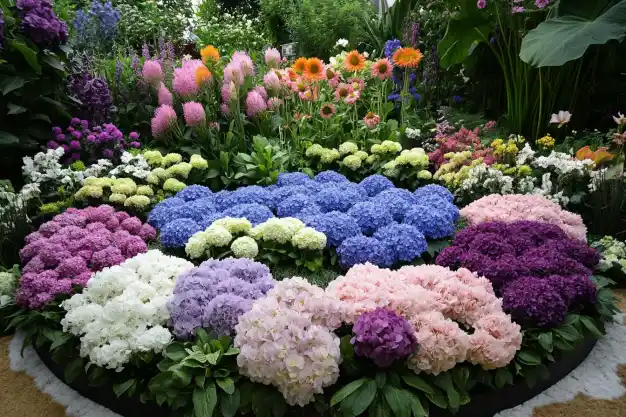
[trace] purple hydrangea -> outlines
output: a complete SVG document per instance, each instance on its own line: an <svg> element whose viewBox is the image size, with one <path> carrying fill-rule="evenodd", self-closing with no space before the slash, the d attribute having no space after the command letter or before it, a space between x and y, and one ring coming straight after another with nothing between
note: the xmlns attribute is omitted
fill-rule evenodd
<svg viewBox="0 0 626 417"><path fill-rule="evenodd" d="M379 174L375 174L367 177L362 180L360 184L367 192L368 196L373 197L377 195L381 192L387 189L395 188L394 184L388 178L383 176Z"/></svg>
<svg viewBox="0 0 626 417"><path fill-rule="evenodd" d="M516 322L527 327L549 327L558 325L563 321L567 312L567 306L558 289L554 287L551 283L545 280L539 280L533 277L521 277L507 284L502 291L503 309L510 314Z"/></svg>
<svg viewBox="0 0 626 417"><path fill-rule="evenodd" d="M390 212L382 204L368 201L369 202L360 202L356 204L349 209L347 214L354 219L360 228L362 233L370 235L380 228L393 222L393 218Z"/></svg>
<svg viewBox="0 0 626 417"><path fill-rule="evenodd" d="M392 255L394 264L399 261L409 263L421 257L422 253L427 252L427 243L423 234L416 227L406 224L393 223L379 229L373 236L376 239L383 243L387 249Z"/></svg>
<svg viewBox="0 0 626 417"><path fill-rule="evenodd" d="M417 348L417 342L412 328L406 320L391 310L380 308L373 311L362 313L357 319L353 327L354 336L351 340L356 355L366 357L372 360L376 366L383 368L391 366L395 361L404 359L415 352Z"/></svg>
<svg viewBox="0 0 626 417"><path fill-rule="evenodd" d="M3 11L0 7L0 47L1 49L4 39L4 28L5 24Z"/></svg>
<svg viewBox="0 0 626 417"><path fill-rule="evenodd" d="M198 328L202 328L215 332L219 335L234 335L234 328L240 316L251 308L253 301L265 295L274 285L274 281L267 266L244 258L240 259L228 258L223 260L209 260L180 276L176 283L173 293L173 297L168 306L171 313L173 332L178 337L186 339L192 338Z"/></svg>
<svg viewBox="0 0 626 417"><path fill-rule="evenodd" d="M109 120L113 109L113 101L111 91L105 79L92 76L88 71L84 70L71 75L69 78L69 85L72 95L82 103L79 108L79 113L82 118L87 120L93 125L99 125ZM101 133L102 129L93 128L94 132ZM94 139L100 137L97 135L92 135ZM101 142L106 139L100 139Z"/></svg>
<svg viewBox="0 0 626 417"><path fill-rule="evenodd" d="M363 264L367 262L383 267L390 267L394 263L393 255L382 242L374 238L361 235L356 236L345 239L337 249L337 253L340 266L347 269L357 264Z"/></svg>
<svg viewBox="0 0 626 417"><path fill-rule="evenodd" d="M19 11L22 22L21 26L26 35L38 46L42 48L56 48L61 44L66 42L68 37L67 25L57 17L49 0L17 0L16 6Z"/></svg>

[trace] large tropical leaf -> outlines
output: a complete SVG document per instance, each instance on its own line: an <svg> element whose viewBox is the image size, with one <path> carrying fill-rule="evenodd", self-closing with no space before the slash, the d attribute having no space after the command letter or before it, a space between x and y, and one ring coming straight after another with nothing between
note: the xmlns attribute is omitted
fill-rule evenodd
<svg viewBox="0 0 626 417"><path fill-rule="evenodd" d="M438 43L438 51L440 58L440 65L445 68L461 63L469 56L476 45L488 39L493 26L492 23L485 19L470 16L463 18L450 20L444 38Z"/></svg>
<svg viewBox="0 0 626 417"><path fill-rule="evenodd" d="M580 58L591 45L601 45L613 40L622 41L626 36L626 0L622 0L597 17L582 17L582 13L562 15L545 21L529 32L523 39L519 57L525 62L535 67L560 66L570 61Z"/></svg>

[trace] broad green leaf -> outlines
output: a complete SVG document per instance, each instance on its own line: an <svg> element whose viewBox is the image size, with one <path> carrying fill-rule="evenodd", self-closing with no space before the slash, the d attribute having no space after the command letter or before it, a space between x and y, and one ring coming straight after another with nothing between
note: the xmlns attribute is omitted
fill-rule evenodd
<svg viewBox="0 0 626 417"><path fill-rule="evenodd" d="M448 401L449 407L454 411L458 410L460 406L460 397L459 393L455 387L450 372L445 372L438 375L435 380L436 384L444 390L446 394Z"/></svg>
<svg viewBox="0 0 626 417"><path fill-rule="evenodd" d="M391 417L392 411L389 407L384 398L385 397L377 396L370 408L368 410L368 415L372 417Z"/></svg>
<svg viewBox="0 0 626 417"><path fill-rule="evenodd" d="M516 356L518 360L522 363L526 365L533 366L539 365L541 362L541 360L540 356L536 353L532 351L528 350L522 350L518 352Z"/></svg>
<svg viewBox="0 0 626 417"><path fill-rule="evenodd" d="M7 107L8 107L7 115L15 115L23 113L27 111L27 109L21 106L12 103L8 103Z"/></svg>
<svg viewBox="0 0 626 417"><path fill-rule="evenodd" d="M604 335L603 334L598 328L595 323L593 319L587 316L581 316L580 320L584 327L588 329L595 337L600 338Z"/></svg>
<svg viewBox="0 0 626 417"><path fill-rule="evenodd" d="M204 329L200 328L199 327L196 331L196 338L200 340L201 343L208 343L210 339L207 333Z"/></svg>
<svg viewBox="0 0 626 417"><path fill-rule="evenodd" d="M211 383L206 388L202 389L198 388L194 389L192 399L195 413L196 417L212 417L218 399L215 385Z"/></svg>
<svg viewBox="0 0 626 417"><path fill-rule="evenodd" d="M341 411L348 416L357 416L365 412L372 402L373 401L377 391L377 386L375 380L369 380L363 384L363 385L341 402Z"/></svg>
<svg viewBox="0 0 626 417"><path fill-rule="evenodd" d="M387 403L393 412L396 417L410 417L411 409L411 401L407 395L408 391L402 390L397 388L390 385L386 385L383 389L383 394Z"/></svg>
<svg viewBox="0 0 626 417"><path fill-rule="evenodd" d="M53 342L50 347L50 351L52 351L68 342L72 339L72 335L67 333L62 333L62 334L55 338Z"/></svg>
<svg viewBox="0 0 626 417"><path fill-rule="evenodd" d="M330 403L331 407L336 405L341 402L347 397L361 387L368 380L365 378L361 378L350 383L346 385L336 392L332 397Z"/></svg>
<svg viewBox="0 0 626 417"><path fill-rule="evenodd" d="M209 354L206 355L206 358L208 362L212 365L216 365L218 360L220 357L222 352L218 351L217 352L213 352Z"/></svg>
<svg viewBox="0 0 626 417"><path fill-rule="evenodd" d="M166 349L165 356L168 358L173 360L177 362L181 361L186 358L188 354L185 349L183 344L179 343L171 343Z"/></svg>
<svg viewBox="0 0 626 417"><path fill-rule="evenodd" d="M414 417L427 417L429 413L427 408L425 408L419 396L413 392L405 391L411 405L411 410Z"/></svg>
<svg viewBox="0 0 626 417"><path fill-rule="evenodd" d="M0 87L4 96L11 92L15 90L20 88L26 84L26 80L24 78L17 76L8 76L0 83Z"/></svg>
<svg viewBox="0 0 626 417"><path fill-rule="evenodd" d="M235 391L235 387L233 379L229 377L225 377L227 378L220 378L216 379L216 382L219 387L225 392L230 395L231 394Z"/></svg>
<svg viewBox="0 0 626 417"><path fill-rule="evenodd" d="M69 363L65 368L65 378L68 383L70 383L78 377L84 370L84 363L82 358L76 358Z"/></svg>
<svg viewBox="0 0 626 417"><path fill-rule="evenodd" d="M195 379L196 385L199 388L204 388L206 377L205 375L196 375L194 379Z"/></svg>
<svg viewBox="0 0 626 417"><path fill-rule="evenodd" d="M438 44L438 51L440 58L440 65L445 68L462 63L478 43L488 41L489 35L493 28L492 22L473 16L467 18L450 20L444 37Z"/></svg>
<svg viewBox="0 0 626 417"><path fill-rule="evenodd" d="M52 67L60 71L65 71L65 67L62 61L61 61L55 57L50 55L45 55L42 57L42 61Z"/></svg>
<svg viewBox="0 0 626 417"><path fill-rule="evenodd" d="M428 394L435 394L435 390L433 386L427 382L421 377L417 375L405 375L401 377L405 383L410 386Z"/></svg>
<svg viewBox="0 0 626 417"><path fill-rule="evenodd" d="M582 338L578 330L574 327L570 325L566 325L568 326L563 326L559 328L555 329L555 333L564 340L568 342L576 342Z"/></svg>
<svg viewBox="0 0 626 417"><path fill-rule="evenodd" d="M505 368L500 368L496 370L495 377L494 379L496 388L500 389L504 387L510 381L512 382L513 379L511 373Z"/></svg>
<svg viewBox="0 0 626 417"><path fill-rule="evenodd" d="M601 45L613 40L620 42L626 37L626 1L622 0L596 18L587 18L571 14L561 16L546 20L528 33L523 39L519 56L525 62L535 67L560 66L567 62L581 58L588 48L593 45Z"/></svg>
<svg viewBox="0 0 626 417"><path fill-rule="evenodd" d="M114 392L118 398L131 388L132 385L136 383L136 379L130 379L122 383L113 385L113 388Z"/></svg>
<svg viewBox="0 0 626 417"><path fill-rule="evenodd" d="M13 48L19 51L33 70L38 74L41 74L41 67L37 58L37 54L34 50L30 48L24 43L20 41L14 39L7 42Z"/></svg>
<svg viewBox="0 0 626 417"><path fill-rule="evenodd" d="M224 395L220 396L220 408L223 417L233 417L236 415L240 405L240 393L238 389L235 389L231 395Z"/></svg>
<svg viewBox="0 0 626 417"><path fill-rule="evenodd" d="M387 374L384 372L377 372L375 378L375 380L379 389L384 387L386 383L387 378Z"/></svg>
<svg viewBox="0 0 626 417"><path fill-rule="evenodd" d="M539 335L538 340L539 343L545 351L550 352L554 351L553 350L553 336L551 332L544 332Z"/></svg>

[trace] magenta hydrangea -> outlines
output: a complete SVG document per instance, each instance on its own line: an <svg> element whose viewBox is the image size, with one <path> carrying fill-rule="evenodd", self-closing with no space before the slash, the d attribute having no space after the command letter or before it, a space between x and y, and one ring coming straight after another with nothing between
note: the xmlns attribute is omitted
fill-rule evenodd
<svg viewBox="0 0 626 417"><path fill-rule="evenodd" d="M156 238L156 230L135 217L130 217L127 213L116 212L112 206L103 205L96 207L89 207L80 210L72 208L56 216L52 220L41 225L38 231L32 233L25 239L28 244L19 252L24 272L16 295L18 305L34 309L41 308L61 294L70 294L74 285L84 286L94 272L120 263L127 259L147 251L147 241Z"/></svg>

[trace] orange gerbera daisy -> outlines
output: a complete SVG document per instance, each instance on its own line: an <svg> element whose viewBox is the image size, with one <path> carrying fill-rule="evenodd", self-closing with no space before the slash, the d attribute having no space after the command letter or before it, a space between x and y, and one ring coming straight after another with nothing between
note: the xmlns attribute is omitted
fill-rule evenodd
<svg viewBox="0 0 626 417"><path fill-rule="evenodd" d="M200 86L207 82L211 79L212 75L211 73L206 66L202 65L202 66L197 67L195 76L197 85Z"/></svg>
<svg viewBox="0 0 626 417"><path fill-rule="evenodd" d="M220 55L218 49L211 45L209 45L201 49L200 53L201 53L202 60L206 65L207 61L218 62L220 59Z"/></svg>
<svg viewBox="0 0 626 417"><path fill-rule="evenodd" d="M408 47L406 48L401 48L397 49L393 56L393 60L396 65L403 68L412 67L417 67L422 59L423 55L420 50L413 48Z"/></svg>
<svg viewBox="0 0 626 417"><path fill-rule="evenodd" d="M325 70L323 62L317 58L309 58L306 62L304 73L304 77L310 80L323 80L325 77Z"/></svg>
<svg viewBox="0 0 626 417"><path fill-rule="evenodd" d="M307 58L301 57L297 59L296 60L292 66L293 69L296 73L301 74L305 71L306 66L307 62Z"/></svg>
<svg viewBox="0 0 626 417"><path fill-rule="evenodd" d="M347 71L354 72L362 70L365 66L365 57L357 51L353 50L347 55L344 62L344 66Z"/></svg>

